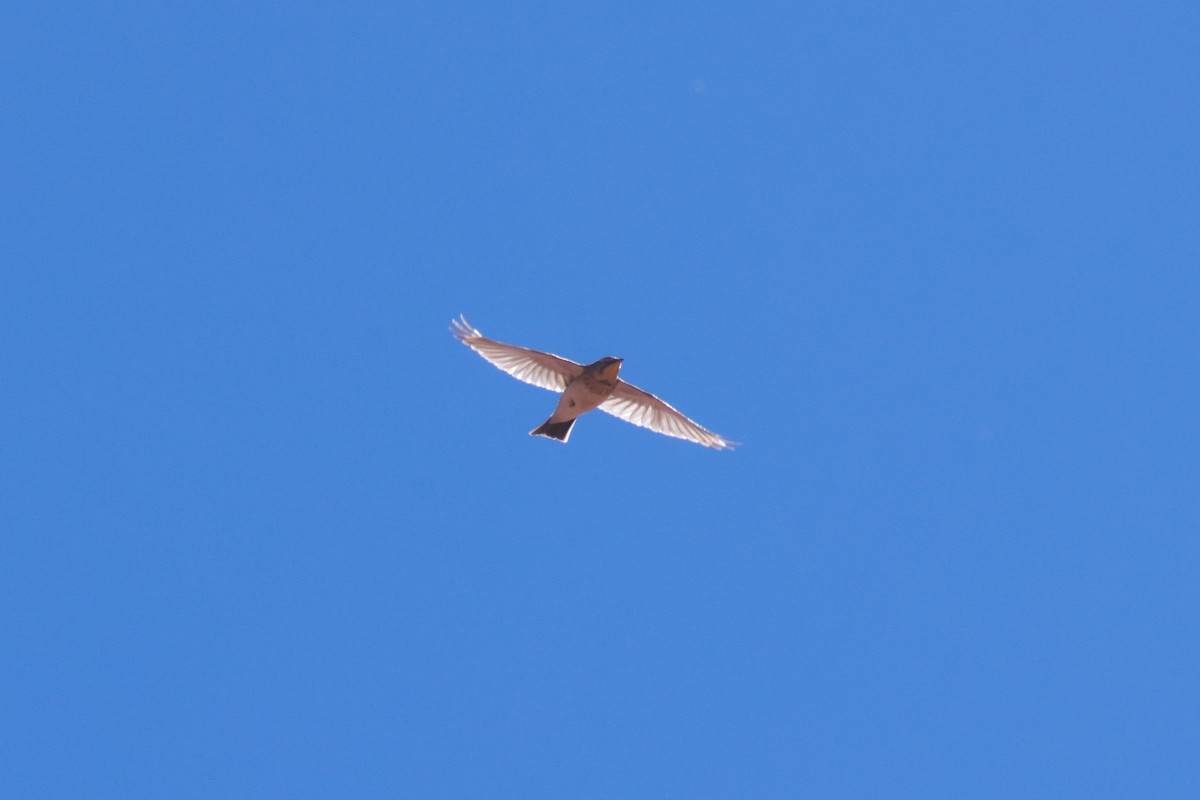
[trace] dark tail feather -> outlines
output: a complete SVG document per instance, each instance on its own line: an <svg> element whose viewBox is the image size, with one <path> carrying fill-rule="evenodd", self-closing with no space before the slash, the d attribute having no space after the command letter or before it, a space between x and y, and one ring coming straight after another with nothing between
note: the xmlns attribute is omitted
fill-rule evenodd
<svg viewBox="0 0 1200 800"><path fill-rule="evenodd" d="M555 423L548 420L539 427L529 433L530 435L541 436L555 439L565 443L567 442L570 432L575 422L575 418L564 422Z"/></svg>

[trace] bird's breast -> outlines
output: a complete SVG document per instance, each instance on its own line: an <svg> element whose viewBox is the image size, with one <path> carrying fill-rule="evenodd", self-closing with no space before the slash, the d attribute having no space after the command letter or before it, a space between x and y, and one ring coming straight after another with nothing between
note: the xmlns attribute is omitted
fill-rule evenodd
<svg viewBox="0 0 1200 800"><path fill-rule="evenodd" d="M614 390L616 386L596 380L590 376L584 375L569 384L559 402L555 415L564 418L573 418L594 409L610 396Z"/></svg>

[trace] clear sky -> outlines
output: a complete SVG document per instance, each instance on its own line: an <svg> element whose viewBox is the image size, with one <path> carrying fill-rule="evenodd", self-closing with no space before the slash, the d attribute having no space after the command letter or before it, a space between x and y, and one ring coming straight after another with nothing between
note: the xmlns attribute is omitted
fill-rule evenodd
<svg viewBox="0 0 1200 800"><path fill-rule="evenodd" d="M11 3L0 14L0 542L0 793L9 798L369 797L406 798L1200 798L1200 414L1200 7L1195 3L206 3ZM654 434L597 412L580 419L568 445L526 435L550 413L556 396L507 377L451 338L447 325L461 312L487 336L585 361L621 355L626 377L742 447L722 453Z"/></svg>

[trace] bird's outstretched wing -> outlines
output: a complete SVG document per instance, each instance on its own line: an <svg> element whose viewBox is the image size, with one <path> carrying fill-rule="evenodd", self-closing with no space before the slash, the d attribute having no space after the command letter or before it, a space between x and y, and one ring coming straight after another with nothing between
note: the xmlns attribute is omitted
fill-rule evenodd
<svg viewBox="0 0 1200 800"><path fill-rule="evenodd" d="M735 443L702 427L659 398L622 380L618 380L616 388L611 396L599 405L599 409L626 421L662 434L690 441L720 450L733 448Z"/></svg>
<svg viewBox="0 0 1200 800"><path fill-rule="evenodd" d="M516 378L539 387L563 393L569 381L581 374L582 365L555 355L499 342L486 338L477 330L470 326L463 316L458 320L453 320L452 332L461 341L470 347L492 364Z"/></svg>

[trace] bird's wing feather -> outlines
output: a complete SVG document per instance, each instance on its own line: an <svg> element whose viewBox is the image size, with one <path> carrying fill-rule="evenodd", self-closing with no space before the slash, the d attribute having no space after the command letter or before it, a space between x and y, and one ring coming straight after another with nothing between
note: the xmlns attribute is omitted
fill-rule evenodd
<svg viewBox="0 0 1200 800"><path fill-rule="evenodd" d="M458 339L470 347L492 364L516 378L539 387L558 392L564 391L569 381L581 374L582 365L555 355L499 342L486 338L461 318L454 321L451 330Z"/></svg>
<svg viewBox="0 0 1200 800"><path fill-rule="evenodd" d="M598 409L626 421L662 434L683 439L720 450L732 448L735 443L702 427L659 398L619 379L612 395L601 404Z"/></svg>

